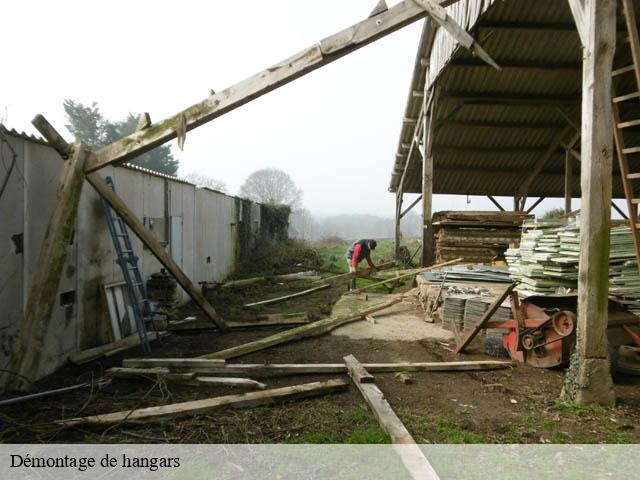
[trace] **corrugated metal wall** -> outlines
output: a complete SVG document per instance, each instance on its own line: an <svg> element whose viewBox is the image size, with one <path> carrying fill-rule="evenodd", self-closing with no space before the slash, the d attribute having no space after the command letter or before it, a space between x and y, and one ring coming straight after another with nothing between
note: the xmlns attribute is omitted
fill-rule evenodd
<svg viewBox="0 0 640 480"><path fill-rule="evenodd" d="M135 169L107 167L98 173L113 178L117 193L147 226L158 240L167 241L171 238L171 229L178 236L166 248L193 282L220 281L233 271L238 253L238 199L212 190L196 188L193 184ZM0 318L0 369L8 364L18 332L18 326L27 298L30 276L35 267L51 210L55 205L55 191L62 161L53 149L41 143L13 136L6 136L18 156L15 168L0 202L0 306L3 314ZM110 340L110 327L103 285L123 280L98 196L85 182L78 211L74 241L69 247L59 292L75 292L75 304L66 307L56 304L47 336L42 375L50 373L66 361L67 355L74 351L105 343ZM141 242L132 234L133 249L140 258L140 267L145 279L162 267L149 250L143 249ZM252 203L249 209L252 232L259 232L260 208ZM18 253L12 237L23 234L24 253ZM3 158L11 158L9 148L3 144ZM180 291L181 301L189 300L185 293Z"/></svg>

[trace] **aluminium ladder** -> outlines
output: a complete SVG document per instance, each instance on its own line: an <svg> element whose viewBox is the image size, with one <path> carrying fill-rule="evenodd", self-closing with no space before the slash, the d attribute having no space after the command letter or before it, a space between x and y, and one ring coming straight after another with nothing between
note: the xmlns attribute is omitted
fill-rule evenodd
<svg viewBox="0 0 640 480"><path fill-rule="evenodd" d="M637 114L630 114L625 108L633 101L632 108L637 107L640 96L640 44L636 17L633 0L620 0L618 13L623 17L625 26L624 37L618 37L615 62L622 65L612 71L613 80L612 91L621 90L626 91L631 88L632 92L623 94L613 93L613 124L614 140L618 162L629 214L629 222L634 243L637 263L640 270L640 236L638 220L638 205L640 201L634 193L634 185L640 178L640 163L638 155L640 151L640 146L627 146L630 135L638 136L637 131L633 132L634 127L640 127L640 119ZM635 168L630 170L630 159ZM639 144L637 140L629 145Z"/></svg>
<svg viewBox="0 0 640 480"><path fill-rule="evenodd" d="M122 271L127 287L129 297L140 342L145 353L150 353L150 345L143 315L143 308L149 304L143 279L138 266L138 258L134 253L126 224L123 220L109 205L104 198L101 198L102 207L113 242L117 257L117 261ZM115 187L111 177L107 176L105 180L108 187L115 191Z"/></svg>

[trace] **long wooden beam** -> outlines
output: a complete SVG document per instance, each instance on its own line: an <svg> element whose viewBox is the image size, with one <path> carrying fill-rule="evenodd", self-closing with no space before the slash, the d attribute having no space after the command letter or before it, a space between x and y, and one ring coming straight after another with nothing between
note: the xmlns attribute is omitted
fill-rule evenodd
<svg viewBox="0 0 640 480"><path fill-rule="evenodd" d="M609 363L607 334L611 200L612 196L613 119L612 104L612 68L616 39L616 0L585 0L585 35L582 113L581 158L581 210L580 221L581 245L579 261L577 339L569 370L566 374L562 396L565 400L577 403L596 403L610 406L614 404L615 398Z"/></svg>
<svg viewBox="0 0 640 480"><path fill-rule="evenodd" d="M358 23L324 39L283 61L245 80L206 98L171 117L152 125L148 128L134 133L98 150L88 158L86 171L91 172L113 163L127 161L166 142L176 138L176 125L184 121L185 130L189 131L210 121L298 78L309 73L410 24L425 17L426 11L412 0L405 0L379 14ZM438 4L445 7L458 0L439 0Z"/></svg>
<svg viewBox="0 0 640 480"><path fill-rule="evenodd" d="M503 71L526 72L573 73L580 75L581 69L581 63L575 63L539 62L531 62L515 60L501 59L497 61ZM447 66L457 68L488 68L489 66L485 63L476 59L460 58L451 61Z"/></svg>
<svg viewBox="0 0 640 480"><path fill-rule="evenodd" d="M422 199L422 195L420 195L400 214L400 218L402 218L418 204Z"/></svg>
<svg viewBox="0 0 640 480"><path fill-rule="evenodd" d="M500 211L505 211L505 210L495 198L491 195L487 195L487 197L496 207Z"/></svg>
<svg viewBox="0 0 640 480"><path fill-rule="evenodd" d="M97 173L86 174L86 179L92 186L120 216L123 220L148 248L187 293L196 304L221 331L228 331L228 326L188 277L160 244L150 233L132 210L127 205L112 189L108 187L104 179Z"/></svg>
<svg viewBox="0 0 640 480"><path fill-rule="evenodd" d="M47 227L35 270L31 278L28 298L23 317L19 325L19 336L9 365L0 378L0 385L6 389L23 391L31 389L38 374L48 332L48 327L55 303L68 248L74 232L76 214L80 199L84 177L83 170L87 155L87 150L84 144L78 143L73 145L69 159L64 165L58 181L56 193L56 204L49 217Z"/></svg>
<svg viewBox="0 0 640 480"><path fill-rule="evenodd" d="M555 108L560 105L563 106L575 106L579 105L580 97L523 94L519 95L505 95L495 92L454 91L442 93L442 100L449 102L459 102L466 105L491 106L495 105L500 106L536 107Z"/></svg>
<svg viewBox="0 0 640 480"><path fill-rule="evenodd" d="M440 478L430 463L419 448L411 435L385 398L383 393L374 382L374 378L353 355L343 357L350 376L354 384L360 392L382 428L387 432L410 476L416 480L436 480Z"/></svg>
<svg viewBox="0 0 640 480"><path fill-rule="evenodd" d="M571 10L576 26L577 31L582 45L585 46L586 44L585 19L585 7L584 0L568 0L569 6Z"/></svg>

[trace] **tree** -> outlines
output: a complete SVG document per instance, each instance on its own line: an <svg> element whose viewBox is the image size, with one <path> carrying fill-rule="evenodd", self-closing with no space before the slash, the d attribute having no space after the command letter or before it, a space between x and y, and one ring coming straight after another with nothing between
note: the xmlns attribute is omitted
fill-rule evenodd
<svg viewBox="0 0 640 480"><path fill-rule="evenodd" d="M282 170L271 168L258 170L249 175L240 189L240 195L257 202L270 205L286 205L290 207L294 210L300 208L303 194L302 190L297 188L290 176Z"/></svg>
<svg viewBox="0 0 640 480"><path fill-rule="evenodd" d="M96 102L87 106L69 99L64 99L63 106L69 123L65 126L73 134L76 140L85 142L91 149L96 149L114 142L119 139L135 132L139 119L130 112L123 121L112 122L104 118ZM141 155L131 162L132 164L158 172L173 175L177 173L179 162L173 157L170 146L163 145Z"/></svg>
<svg viewBox="0 0 640 480"><path fill-rule="evenodd" d="M548 210L539 218L542 220L548 220L565 217L565 210L561 208L555 208Z"/></svg>
<svg viewBox="0 0 640 480"><path fill-rule="evenodd" d="M227 192L227 188L226 184L222 181L215 178L205 176L195 172L189 172L184 178L188 181L194 184L198 187L203 188L207 188L221 192L225 193Z"/></svg>

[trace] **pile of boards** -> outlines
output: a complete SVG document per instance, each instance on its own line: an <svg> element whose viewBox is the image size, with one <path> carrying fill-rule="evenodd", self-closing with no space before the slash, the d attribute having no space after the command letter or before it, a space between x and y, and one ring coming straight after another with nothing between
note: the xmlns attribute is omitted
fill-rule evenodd
<svg viewBox="0 0 640 480"><path fill-rule="evenodd" d="M436 262L442 262L456 258L462 257L464 262L485 263L503 259L505 251L512 245L518 245L520 241L521 229L523 222L532 220L532 216L524 212L455 211L441 211L434 214L432 219L434 228Z"/></svg>
<svg viewBox="0 0 640 480"><path fill-rule="evenodd" d="M522 240L519 249L510 249L505 253L512 279L522 282L516 289L525 294L546 294L565 293L577 289L580 248L580 233L576 217L551 221L530 223L523 226ZM625 222L614 221L610 233L609 284L609 294L617 299L635 313L640 312L640 277L630 228Z"/></svg>

